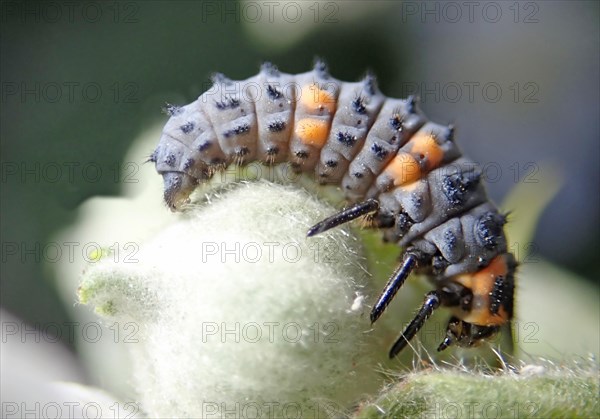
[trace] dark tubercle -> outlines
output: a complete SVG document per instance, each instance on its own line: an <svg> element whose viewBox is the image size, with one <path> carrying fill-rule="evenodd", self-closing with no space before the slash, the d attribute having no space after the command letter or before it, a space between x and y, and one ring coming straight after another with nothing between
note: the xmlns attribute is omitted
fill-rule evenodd
<svg viewBox="0 0 600 419"><path fill-rule="evenodd" d="M205 141L205 142L198 145L197 149L200 153L201 152L205 151L212 146L212 142L210 141Z"/></svg>
<svg viewBox="0 0 600 419"><path fill-rule="evenodd" d="M389 152L379 145L375 143L371 146L371 150L379 160L383 160L388 154L388 153Z"/></svg>
<svg viewBox="0 0 600 419"><path fill-rule="evenodd" d="M351 147L356 143L357 139L357 137L350 134L346 132L339 131L336 135L337 140L346 146Z"/></svg>
<svg viewBox="0 0 600 419"><path fill-rule="evenodd" d="M194 166L195 162L196 161L192 158L188 158L185 162L183 168L186 171L188 171L190 168Z"/></svg>
<svg viewBox="0 0 600 419"><path fill-rule="evenodd" d="M352 106L355 112L359 114L364 115L366 114L366 107L364 102L364 98L360 96L359 96L352 101Z"/></svg>
<svg viewBox="0 0 600 419"><path fill-rule="evenodd" d="M176 158L174 154L173 153L169 153L165 158L164 162L170 167L174 167L174 166L176 162Z"/></svg>
<svg viewBox="0 0 600 419"><path fill-rule="evenodd" d="M187 134L191 132L194 129L195 125L192 121L188 121L180 127L181 131L185 134Z"/></svg>
<svg viewBox="0 0 600 419"><path fill-rule="evenodd" d="M456 173L444 177L442 181L442 191L452 206L459 206L467 200L469 193L476 189L480 181L481 173L480 171L471 171L464 173Z"/></svg>
<svg viewBox="0 0 600 419"><path fill-rule="evenodd" d="M281 120L275 120L277 121L273 121L268 124L267 129L271 132L279 132L283 131L286 127L286 125L285 121Z"/></svg>
<svg viewBox="0 0 600 419"><path fill-rule="evenodd" d="M250 130L250 125L248 124L242 124L230 130L224 132L223 135L226 138L228 138L235 135L240 135L248 133Z"/></svg>
<svg viewBox="0 0 600 419"><path fill-rule="evenodd" d="M275 100L279 99L283 96L282 92L272 85L270 84L268 85L267 86L267 93L270 99Z"/></svg>
<svg viewBox="0 0 600 419"><path fill-rule="evenodd" d="M481 216L477 223L476 230L477 236L481 244L487 249L495 249L503 236L503 226L506 221L503 216L495 212L487 212Z"/></svg>
<svg viewBox="0 0 600 419"><path fill-rule="evenodd" d="M398 132L402 132L403 128L403 119L401 115L395 113L390 119L390 125L392 129L398 131Z"/></svg>
<svg viewBox="0 0 600 419"><path fill-rule="evenodd" d="M227 96L223 100L215 102L215 105L219 110L234 109L240 106L240 101L231 97Z"/></svg>

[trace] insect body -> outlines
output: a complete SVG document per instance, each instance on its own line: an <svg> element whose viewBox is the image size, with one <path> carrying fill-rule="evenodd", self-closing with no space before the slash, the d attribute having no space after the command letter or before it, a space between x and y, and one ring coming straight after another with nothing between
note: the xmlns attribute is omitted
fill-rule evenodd
<svg viewBox="0 0 600 419"><path fill-rule="evenodd" d="M415 98L401 99L387 98L378 90L374 77L370 75L356 83L342 82L331 77L323 63L318 62L312 71L297 75L284 74L268 63L263 65L258 75L244 81L232 81L221 75L214 76L214 85L195 101L182 107L169 105L166 110L170 116L157 148L150 158L164 179L164 199L170 208L178 210L197 186L231 163L242 164L259 161L267 165L289 162L296 172L313 172L318 182L340 185L352 205L310 228L308 237L367 214L372 227L382 229L385 240L396 242L404 249L401 262L372 308L371 321L377 320L410 273L415 270L428 274L434 286L413 320L391 348L391 358L405 347L436 308L443 305L452 311L445 338L437 350L442 350L452 344L470 347L495 334L502 325L509 324L513 314L513 296L516 261L508 251L503 229L506 219L487 198L478 165L462 156L454 141L454 129L428 121L418 108Z"/></svg>

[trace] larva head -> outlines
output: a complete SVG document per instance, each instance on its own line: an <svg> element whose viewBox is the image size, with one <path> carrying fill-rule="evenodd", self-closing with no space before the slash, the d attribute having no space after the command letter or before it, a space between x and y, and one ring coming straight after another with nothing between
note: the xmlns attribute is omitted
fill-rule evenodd
<svg viewBox="0 0 600 419"><path fill-rule="evenodd" d="M193 177L184 173L172 171L173 172L164 172L162 173L164 184L164 200L171 210L175 211L181 209L182 205L189 202L189 197L198 184L196 179Z"/></svg>

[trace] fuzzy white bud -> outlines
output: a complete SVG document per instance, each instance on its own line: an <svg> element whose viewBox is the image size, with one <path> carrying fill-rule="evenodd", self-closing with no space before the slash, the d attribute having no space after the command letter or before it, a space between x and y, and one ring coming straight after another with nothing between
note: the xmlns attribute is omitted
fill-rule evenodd
<svg viewBox="0 0 600 419"><path fill-rule="evenodd" d="M144 410L153 417L244 417L317 417L338 416L362 395L376 390L379 381L369 353L382 351L366 331L370 328L364 296L373 294L366 273L361 266L362 258L358 241L347 229L339 228L315 238L306 238L306 231L311 225L336 211L303 191L265 182L238 185L212 195L207 204L191 210L153 239L141 245L134 264L106 257L87 270L79 291L81 301L95 306L98 313L118 321L134 321L138 326L139 343L129 345L134 365L136 387Z"/></svg>

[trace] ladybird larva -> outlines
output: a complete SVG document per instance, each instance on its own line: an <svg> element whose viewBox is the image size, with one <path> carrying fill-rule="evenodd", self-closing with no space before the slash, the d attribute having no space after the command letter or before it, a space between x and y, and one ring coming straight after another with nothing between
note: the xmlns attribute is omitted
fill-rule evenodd
<svg viewBox="0 0 600 419"><path fill-rule="evenodd" d="M413 319L389 351L392 358L406 347L435 309L441 306L448 307L452 313L440 351L453 344L470 348L497 333L502 325L510 325L513 314L514 275L518 263L508 249L503 227L507 220L487 198L478 164L462 156L454 140L454 128L430 122L418 108L416 98L401 99L387 98L379 91L374 77L370 74L358 82L342 82L330 76L325 65L319 60L312 71L296 75L282 73L271 63L264 63L258 75L243 81L232 81L219 74L213 76L213 86L195 101L185 106L167 106L168 119L158 146L150 159L164 179L164 200L172 210L179 209L199 183L206 181L217 171L232 163L240 165L256 161L269 165L288 163L298 172L312 172L319 183L340 185L351 206L313 226L307 234L311 236L367 214L371 227L381 229L385 240L397 243L403 250L401 261L373 306L370 317L372 324L378 319L411 272L418 271L428 275L434 287Z"/></svg>

